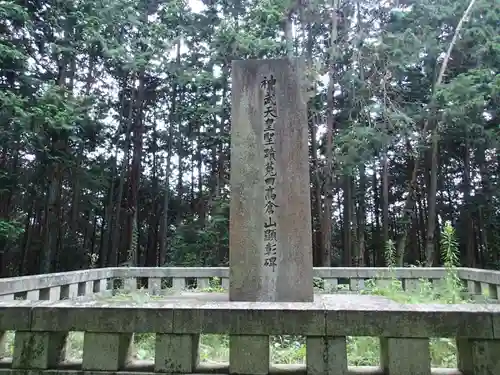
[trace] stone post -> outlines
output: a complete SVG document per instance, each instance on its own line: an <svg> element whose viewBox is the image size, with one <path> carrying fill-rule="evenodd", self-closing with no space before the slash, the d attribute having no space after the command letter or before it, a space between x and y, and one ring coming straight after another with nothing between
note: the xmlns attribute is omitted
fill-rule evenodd
<svg viewBox="0 0 500 375"><path fill-rule="evenodd" d="M313 300L312 238L308 151L308 130L306 100L303 88L303 65L300 60L288 59L256 60L233 61L232 71L231 190L230 226L230 301L252 301L307 302Z"/></svg>

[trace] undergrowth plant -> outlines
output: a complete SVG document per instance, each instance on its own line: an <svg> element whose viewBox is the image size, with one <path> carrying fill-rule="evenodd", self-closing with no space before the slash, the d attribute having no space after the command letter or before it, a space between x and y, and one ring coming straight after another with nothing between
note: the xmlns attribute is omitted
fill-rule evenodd
<svg viewBox="0 0 500 375"><path fill-rule="evenodd" d="M202 291L205 292L210 292L217 293L224 292L224 288L222 286L221 279L218 277L213 277L213 278L209 280L209 285L207 288L203 288Z"/></svg>
<svg viewBox="0 0 500 375"><path fill-rule="evenodd" d="M459 252L455 230L450 222L446 222L442 230L439 250L445 267L445 275L442 281L434 284L429 279L420 279L418 284L419 288L415 291L404 290L403 286L401 281L397 279L394 268L395 267L396 249L392 240L387 241L384 253L386 262L388 269L387 274L381 275L365 283L366 289L362 292L363 294L382 295L398 302L411 303L424 303L428 302L451 303L461 303L466 302L463 296L464 292L462 283L458 275L458 268L460 264L459 257Z"/></svg>
<svg viewBox="0 0 500 375"><path fill-rule="evenodd" d="M388 240L385 246L384 252L385 256L386 263L389 269L390 280L389 287L390 292L397 293L403 290L402 282L398 278L397 280L396 274L394 268L396 264L396 250L394 242L392 240Z"/></svg>
<svg viewBox="0 0 500 375"><path fill-rule="evenodd" d="M458 243L457 245L455 230L449 221L447 221L444 226L441 235L441 253L446 271L444 281L445 292L444 294L448 299L448 303L457 303L462 299L463 291L463 286L458 274L457 268L460 265Z"/></svg>
<svg viewBox="0 0 500 375"><path fill-rule="evenodd" d="M384 252L384 256L388 271L384 275L380 275L374 279L367 280L365 283L365 289L360 293L365 294L378 295L397 298L397 296L403 292L403 286L401 281L396 276L395 268L396 260L396 250L394 242L392 240L388 240L385 245Z"/></svg>

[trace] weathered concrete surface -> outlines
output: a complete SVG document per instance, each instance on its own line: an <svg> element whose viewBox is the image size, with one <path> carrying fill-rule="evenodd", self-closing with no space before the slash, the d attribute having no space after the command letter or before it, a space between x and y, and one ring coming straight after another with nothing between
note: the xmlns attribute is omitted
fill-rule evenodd
<svg viewBox="0 0 500 375"><path fill-rule="evenodd" d="M220 333L246 335L268 335L291 334L315 336L360 336L418 338L441 337L462 337L476 339L500 339L500 305L461 304L457 305L422 304L400 304L379 296L356 295L315 295L315 302L239 302L227 301L227 296L200 294L194 298L154 300L140 302L112 300L74 301L40 301L32 303L24 301L0 302L0 310L5 312L0 329L6 331L14 328L42 332L54 332L81 331L111 333L159 332L178 334ZM24 312L31 317L31 325L29 318L21 321Z"/></svg>
<svg viewBox="0 0 500 375"><path fill-rule="evenodd" d="M0 295L12 294L21 292L25 292L47 288L96 280L99 280L114 277L114 273L119 269L115 268L103 268L101 269L93 269L77 271L27 276L7 278L0 279Z"/></svg>
<svg viewBox="0 0 500 375"><path fill-rule="evenodd" d="M172 301L209 301L207 302L214 301L229 301L229 293L198 292L193 292L186 291L173 295L162 296L157 300Z"/></svg>
<svg viewBox="0 0 500 375"><path fill-rule="evenodd" d="M338 304L337 303L343 304L364 305L375 306L372 304L394 305L398 303L386 297L371 295L347 294L314 294L314 303ZM228 302L230 297L228 293L198 292L183 291L177 294L160 296L154 299L155 302L159 302L163 301L168 302L184 302L188 303L193 302Z"/></svg>
<svg viewBox="0 0 500 375"><path fill-rule="evenodd" d="M441 374L500 374L500 360L497 354L500 347L500 305L473 305L400 304L380 296L358 295L332 295L316 294L313 302L230 302L227 293L209 293L183 292L180 296L170 295L166 299L137 304L126 301L42 301L34 302L22 301L0 302L0 330L16 330L11 374L34 372L58 367L68 331L85 331L82 370L112 374L130 364L132 333L156 333L154 371L152 365L149 372L182 373L203 373L197 368L199 333L230 334L230 373L251 374L269 374L269 335L289 334L306 336L306 365L308 374L336 374L373 373L347 369L346 336L376 336L381 338L381 365L387 374L430 375L429 337L458 337L458 368L463 372L442 370Z"/></svg>
<svg viewBox="0 0 500 375"><path fill-rule="evenodd" d="M302 90L302 68L298 60L280 59L276 60L255 60L233 61L232 70L231 186L230 229L230 297L231 301L313 301L312 247L308 150L308 135L306 103Z"/></svg>

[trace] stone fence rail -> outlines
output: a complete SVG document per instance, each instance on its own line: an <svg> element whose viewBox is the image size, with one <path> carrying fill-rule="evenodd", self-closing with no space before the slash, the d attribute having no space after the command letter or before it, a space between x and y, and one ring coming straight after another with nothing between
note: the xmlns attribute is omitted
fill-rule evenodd
<svg viewBox="0 0 500 375"><path fill-rule="evenodd" d="M229 269L224 267L203 268L193 267L173 267L143 268L139 267L129 268L120 267L97 269L0 279L0 300L6 300L25 299L30 300L63 300L96 293L115 287L125 288L129 290L143 287L156 294L160 289L171 288L175 290L181 290L187 288L205 289L211 285L211 280L218 278L221 283L222 288L227 289L229 285ZM442 280L446 273L445 268L371 268L353 267L351 268L314 268L314 276L323 281L326 290L335 290L344 282L344 288L353 291L358 291L363 289L366 280L376 278L378 283L388 283L393 276L402 281L403 287L407 290L418 287L420 279L426 279L435 282ZM465 268L457 268L458 275L467 285L468 291L474 295L486 295L492 299L498 299L500 284L500 271Z"/></svg>
<svg viewBox="0 0 500 375"><path fill-rule="evenodd" d="M382 302L355 302L344 296L329 297L318 295L312 303L206 302L196 301L149 303L139 306L124 302L72 301L0 301L0 331L15 331L12 357L1 359L0 375L36 374L66 375L83 374L119 375L164 373L173 374L249 374L262 375L270 373L318 375L431 375L495 375L500 373L500 306L496 305L406 305ZM288 365L270 364L269 335L300 335L306 338L306 365ZM348 336L371 336L380 338L380 367L348 367L346 340ZM201 333L229 335L229 363L208 365L199 362L199 338ZM455 338L457 343L457 369L431 369L429 338L437 337ZM154 361L136 361L131 356L134 332L155 334ZM81 362L72 362L65 358L64 350L69 332L84 332L83 354Z"/></svg>

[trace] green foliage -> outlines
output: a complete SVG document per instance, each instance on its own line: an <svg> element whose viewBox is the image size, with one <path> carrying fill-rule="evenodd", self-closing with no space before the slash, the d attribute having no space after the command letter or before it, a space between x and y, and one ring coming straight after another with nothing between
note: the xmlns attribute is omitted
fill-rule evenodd
<svg viewBox="0 0 500 375"><path fill-rule="evenodd" d="M209 218L187 220L178 227L173 237L172 249L173 249L171 264L176 265L190 266L225 265L228 259L217 259L216 257L221 247L227 250L229 242L229 226L228 213L229 207L227 201L220 200L215 202L213 213Z"/></svg>
<svg viewBox="0 0 500 375"><path fill-rule="evenodd" d="M376 279L366 280L365 285L366 289L362 290L362 294L368 294L386 296L390 296L393 298L398 298L399 294L403 294L403 286L401 281L396 277L394 269L395 264L396 260L396 250L393 241L389 239L386 244L384 253L385 257L385 261L388 268L388 277L384 277L384 283L382 283ZM389 283L385 283L388 279Z"/></svg>
<svg viewBox="0 0 500 375"><path fill-rule="evenodd" d="M0 240L10 240L15 239L24 232L24 230L23 226L19 223L15 221L8 221L1 219L0 220Z"/></svg>
<svg viewBox="0 0 500 375"><path fill-rule="evenodd" d="M0 2L0 20L10 20L15 25L20 25L28 21L29 15L25 7L22 6L13 2ZM5 57L0 54L0 58Z"/></svg>
<svg viewBox="0 0 500 375"><path fill-rule="evenodd" d="M434 87L441 61L468 1L423 0L404 9L395 2L340 2L338 30L332 30L331 4L317 0L292 13L294 28L292 40L284 41L283 32L292 2L287 0L146 2L134 0L86 0L53 4L44 0L36 2L0 2L0 206L3 237L10 236L6 247L4 274L37 272L45 258L54 272L82 267L82 263L100 266L124 263L129 249L135 249L133 258L148 265L220 266L228 263L231 102L231 60L282 57L291 45L293 55L306 58L305 86L317 88L307 94L310 100L309 132L317 137L310 140L314 233L329 227L322 216L333 175L332 193L338 200L331 218L333 258L337 264L351 264L339 254L358 254L355 248L362 239L366 252L365 261L379 260L384 247L381 212L386 205L389 212L389 233L400 233L409 220L401 220L413 163L419 159L416 200L409 211L415 212L415 225L410 225L412 251L397 255L406 262L418 262L425 252L425 213L428 197L428 143L420 130L427 121L438 126L439 134L437 205L442 219L457 223L457 249L464 255L466 243L481 248L485 265L497 267L500 244L500 195L498 149L500 143L499 116L500 23L497 9L487 0L478 0L455 45L442 86ZM388 157L389 200L384 203L380 160L384 154ZM328 149L326 121L333 121L332 150ZM9 219L21 220L29 235L19 237L20 226ZM428 107L432 98L437 107L430 118ZM98 264L89 262L89 254L99 254ZM344 238L352 249L340 249ZM346 194L346 182L352 183L351 194ZM337 34L333 51L329 37ZM335 94L331 103L326 100L330 91ZM314 287L325 290L318 279ZM332 164L325 162L333 151Z"/></svg>
<svg viewBox="0 0 500 375"><path fill-rule="evenodd" d="M205 292L222 292L226 291L222 288L222 283L219 277L214 277L209 280L209 286L206 288L204 288L200 291Z"/></svg>
<svg viewBox="0 0 500 375"><path fill-rule="evenodd" d="M313 287L318 290L324 290L325 286L324 280L322 278L318 277L314 277L313 280Z"/></svg>
<svg viewBox="0 0 500 375"><path fill-rule="evenodd" d="M362 294L381 295L403 303L424 303L430 301L437 301L441 303L459 303L469 301L464 296L463 284L458 275L457 267L460 266L458 249L455 231L450 222L446 222L442 229L440 250L446 270L444 279L435 285L429 280L422 279L418 280L418 288L417 293L409 293L404 289L401 281L396 278L393 270L395 249L393 241L389 240L386 245L385 253L386 257L386 262L389 268L389 284L386 282L388 278L384 275L382 283L382 277L366 281Z"/></svg>
<svg viewBox="0 0 500 375"><path fill-rule="evenodd" d="M447 221L444 226L441 235L441 252L446 270L446 275L444 281L445 291L444 295L448 298L450 298L449 303L457 303L462 298L463 290L463 285L458 275L458 272L456 268L460 266L458 244L457 245L455 230L449 221Z"/></svg>

